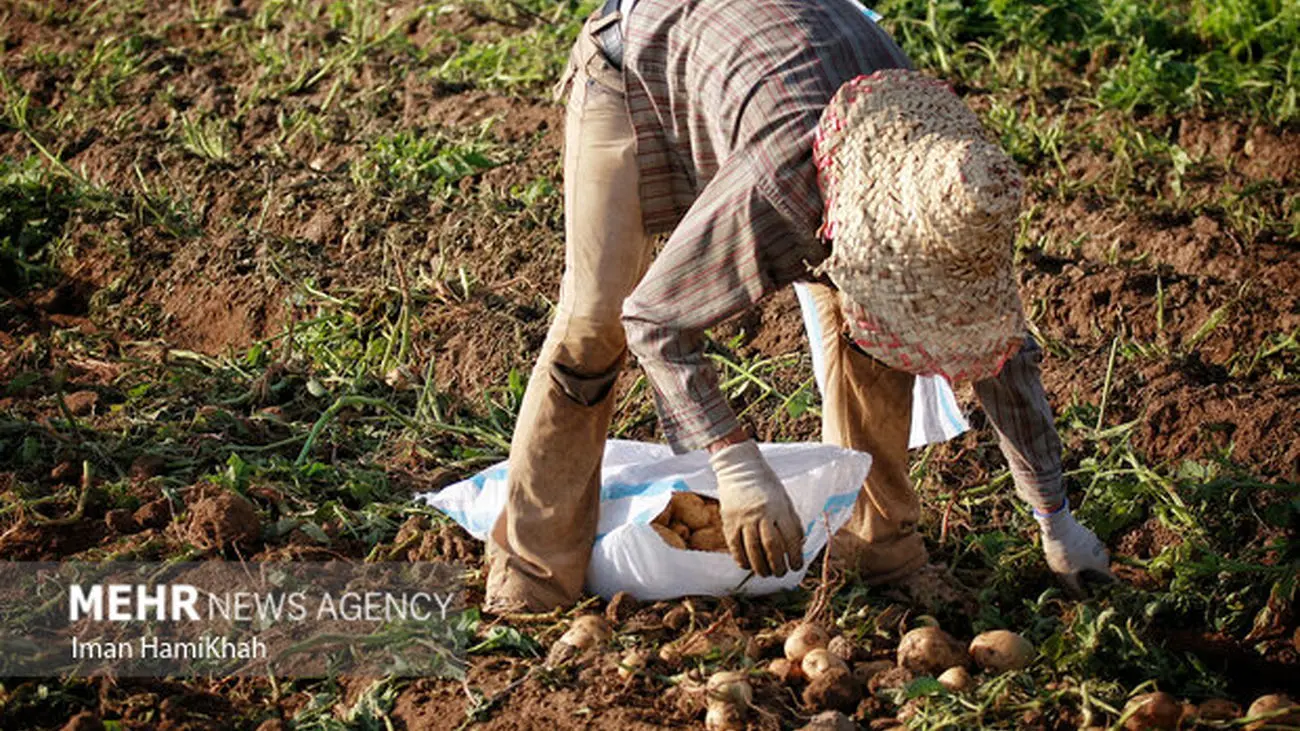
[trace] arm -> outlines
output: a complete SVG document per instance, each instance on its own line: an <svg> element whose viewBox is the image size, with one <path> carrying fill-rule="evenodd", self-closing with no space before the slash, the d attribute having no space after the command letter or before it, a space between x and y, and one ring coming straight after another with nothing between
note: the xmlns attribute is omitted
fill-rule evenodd
<svg viewBox="0 0 1300 731"><path fill-rule="evenodd" d="M716 370L705 355L705 329L748 309L775 289L763 264L778 248L794 246L783 217L770 205L752 181L751 168L738 158L724 165L689 210L622 309L630 352L636 355L654 389L657 406L668 441L677 453L704 448L722 439L735 438L740 426L718 385Z"/></svg>
<svg viewBox="0 0 1300 731"><path fill-rule="evenodd" d="M717 381L716 371L704 354L704 329L753 306L775 287L763 264L771 255L798 244L781 217L754 185L749 166L739 157L724 165L690 209L624 307L623 318L631 351L636 355L653 388L664 431L675 452L707 448L718 483L724 531L729 549L739 565L764 576L802 567L802 529L786 491L751 439L746 438Z"/></svg>
<svg viewBox="0 0 1300 731"><path fill-rule="evenodd" d="M1042 535L1044 553L1049 566L1072 594L1083 595L1083 581L1114 581L1109 569L1109 556L1104 546L1092 531L1078 523L1071 514L1062 481L1061 446L1050 407L1041 383L1041 349L1031 335L1026 334L1024 345L996 377L975 383L975 391L999 436L1000 446L1009 463L1018 494L1032 507Z"/></svg>
<svg viewBox="0 0 1300 731"><path fill-rule="evenodd" d="M1007 362L997 376L974 383L975 392L998 435L1001 449L1008 461L1019 496L1039 512L1049 512L1061 506L1066 496L1062 482L1061 456L1062 446L1056 430L1053 415L1041 382L1042 350L1033 337L1026 332L1024 343L1018 353Z"/></svg>

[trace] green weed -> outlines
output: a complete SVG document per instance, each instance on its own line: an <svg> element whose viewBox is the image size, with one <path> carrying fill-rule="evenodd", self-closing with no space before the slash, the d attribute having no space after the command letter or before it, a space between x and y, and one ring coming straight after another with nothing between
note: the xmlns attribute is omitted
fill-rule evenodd
<svg viewBox="0 0 1300 731"><path fill-rule="evenodd" d="M182 114L178 119L178 136L181 144L188 152L211 162L225 162L231 157L231 132L229 122L201 115L196 120Z"/></svg>
<svg viewBox="0 0 1300 731"><path fill-rule="evenodd" d="M584 19L597 5L590 0L580 3L573 0L554 4L536 3L511 5L527 12L531 26L524 32L506 36L494 42L465 42L433 72L433 78L446 84L519 91L536 91L558 78Z"/></svg>
<svg viewBox="0 0 1300 731"><path fill-rule="evenodd" d="M480 140L454 141L438 134L427 135L403 131L376 139L370 145L365 156L352 170L353 183L363 188L375 188L390 194L439 194L449 192L453 184L463 178L489 168L496 164L487 156L488 146Z"/></svg>
<svg viewBox="0 0 1300 731"><path fill-rule="evenodd" d="M1293 42L1300 30L1300 6L1284 0L1242 0L1230 3L1195 2L1178 5L1147 0L1092 0L1075 4L1059 0L1031 3L990 0L963 3L952 0L886 0L875 5L906 51L918 64L963 81L977 83L1014 80L1035 89L1048 82L1075 87L1077 92L1092 93L1101 105L1122 110L1164 113L1201 109L1244 111L1280 123L1296 118L1300 83L1300 55ZM1096 60L1095 88L1077 87L1069 78L1090 60ZM1044 78L1045 60L1056 67L1050 78Z"/></svg>
<svg viewBox="0 0 1300 731"><path fill-rule="evenodd" d="M326 686L319 692L312 695L309 702L293 716L291 722L294 729L317 731L386 731L394 726L392 720L388 715L403 684L390 678L376 680L358 696L355 702L339 711L337 707L340 702L339 689L331 687L333 682Z"/></svg>
<svg viewBox="0 0 1300 731"><path fill-rule="evenodd" d="M82 95L91 106L108 107L118 102L118 89L139 72L144 62L147 47L151 40L143 36L134 35L124 38L111 36L100 40L86 56L77 61L78 70L73 82L73 89Z"/></svg>
<svg viewBox="0 0 1300 731"><path fill-rule="evenodd" d="M75 186L65 179L51 176L38 158L29 157L19 162L0 157L0 288L19 293L34 285L52 280L55 273L52 250L73 210L80 204Z"/></svg>

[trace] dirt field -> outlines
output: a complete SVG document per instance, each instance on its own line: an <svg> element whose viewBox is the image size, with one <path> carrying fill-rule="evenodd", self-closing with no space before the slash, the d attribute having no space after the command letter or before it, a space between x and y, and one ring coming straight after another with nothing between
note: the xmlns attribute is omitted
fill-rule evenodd
<svg viewBox="0 0 1300 731"><path fill-rule="evenodd" d="M244 494L258 512L252 558L362 558L384 554L479 563L481 545L408 498L503 459L525 377L543 337L564 260L560 152L563 111L548 95L588 4L500 0L384 3L367 0L101 0L92 3L0 1L0 559L43 560L209 556L186 538L199 486L217 484ZM999 626L1023 632L1043 653L1031 669L984 682L965 698L911 683L879 690L855 707L864 728L1066 728L1114 724L1131 694L1158 689L1193 703L1224 696L1245 707L1266 691L1300 696L1300 541L1300 142L1295 3L1237 2L1170 10L1156 3L892 3L877 7L917 64L951 81L1017 159L1032 183L1017 247L1024 305L1047 351L1045 383L1060 420L1072 503L1109 546L1125 585L1085 602L1068 602L1052 587L1027 511L1015 501L995 437L975 410L972 433L916 456L914 474L926 498L925 531L934 554L981 594L980 612L937 617L958 638ZM567 616L511 623L518 632L471 655L464 679L127 681L56 679L0 683L0 728L265 728L702 728L705 704L695 685L713 669L761 668L780 651L761 639L803 615L817 580L794 594L760 601L704 600L608 609L618 632L612 648L554 670L535 657L565 630ZM816 439L819 413L796 302L788 291L712 333L712 350L737 409L765 440ZM917 617L884 593L849 581L832 599L832 624L857 645L859 660L886 658ZM754 728L797 728L816 710L766 673L756 673ZM708 627L706 650L624 682L615 671L621 648L650 649ZM648 388L633 364L620 380L616 436L657 439ZM471 602L481 598L482 574L467 575Z"/></svg>

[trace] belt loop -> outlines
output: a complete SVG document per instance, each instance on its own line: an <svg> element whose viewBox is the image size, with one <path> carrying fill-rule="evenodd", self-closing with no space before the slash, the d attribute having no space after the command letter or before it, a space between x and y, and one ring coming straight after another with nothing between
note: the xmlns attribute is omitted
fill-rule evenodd
<svg viewBox="0 0 1300 731"><path fill-rule="evenodd" d="M621 13L616 9L611 12L605 12L603 9L601 16L593 21L590 31L591 35L596 36L612 25L618 23L621 19Z"/></svg>

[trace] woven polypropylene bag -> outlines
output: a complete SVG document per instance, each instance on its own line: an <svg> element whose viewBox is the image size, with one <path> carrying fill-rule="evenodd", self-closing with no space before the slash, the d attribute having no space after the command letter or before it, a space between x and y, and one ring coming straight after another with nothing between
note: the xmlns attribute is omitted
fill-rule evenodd
<svg viewBox="0 0 1300 731"><path fill-rule="evenodd" d="M830 536L846 522L872 461L868 454L822 444L760 444L760 450L784 485L805 529L804 569L778 577L751 577L726 553L685 550L669 547L649 524L667 506L673 491L688 491L717 498L717 484L704 451L675 455L664 445L610 439L604 452L599 525L587 578L587 589L607 599L623 590L642 600L658 600L690 595L763 594L796 587ZM502 463L438 492L419 494L417 498L442 511L478 539L484 541L506 502L506 463Z"/></svg>

